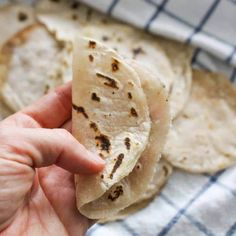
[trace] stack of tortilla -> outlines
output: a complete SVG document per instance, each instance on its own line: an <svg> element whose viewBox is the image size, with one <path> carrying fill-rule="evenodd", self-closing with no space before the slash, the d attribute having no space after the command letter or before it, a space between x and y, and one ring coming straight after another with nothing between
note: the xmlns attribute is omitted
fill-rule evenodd
<svg viewBox="0 0 236 236"><path fill-rule="evenodd" d="M70 4L66 1L56 1L42 0L34 9L18 5L8 5L0 9L0 22L2 33L0 40L0 107L0 120L28 105L57 87L73 78L72 93L72 133L85 147L103 158L106 164L103 171L92 176L80 175L75 176L77 205L80 212L89 218L105 222L123 218L146 206L160 191L171 175L174 167L193 173L213 173L236 164L236 89L223 75L204 71L194 70L191 67L192 48L186 45L148 34L109 18L76 2ZM8 28L6 22L12 26Z"/></svg>

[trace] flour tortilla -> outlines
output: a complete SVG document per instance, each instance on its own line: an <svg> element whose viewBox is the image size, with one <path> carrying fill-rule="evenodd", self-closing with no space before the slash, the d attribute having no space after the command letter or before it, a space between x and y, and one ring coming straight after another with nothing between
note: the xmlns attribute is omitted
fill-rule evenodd
<svg viewBox="0 0 236 236"><path fill-rule="evenodd" d="M73 41L76 36L81 29L83 27L88 24L95 24L99 22L105 22L107 17L90 8L82 4L78 3L72 3L66 0L62 0L57 2L55 2L48 0L43 0L38 2L36 9L37 19L48 27L48 29L56 34L59 39L64 40Z"/></svg>
<svg viewBox="0 0 236 236"><path fill-rule="evenodd" d="M235 164L236 160L236 87L228 81L223 75L201 71L194 71L193 76L193 84L190 98L180 117L173 122L173 127L169 133L167 143L165 147L164 156L172 165L190 172L203 173L212 173L226 168Z"/></svg>
<svg viewBox="0 0 236 236"><path fill-rule="evenodd" d="M0 63L1 67L5 73L1 73L0 76L3 82L2 91L2 95L6 103L13 111L17 111L26 106L32 103L54 88L63 83L63 78L67 76L72 77L71 66L71 62L65 61L68 57L68 51L70 52L65 43L56 39L53 34L49 33L45 27L41 24L34 24L19 32L5 43L0 53Z"/></svg>
<svg viewBox="0 0 236 236"><path fill-rule="evenodd" d="M121 220L133 214L146 207L153 199L162 189L168 180L172 173L173 169L171 165L167 162L162 159L156 163L155 169L155 173L152 179L148 185L146 190L140 197L137 202L136 202L132 204L126 208L118 212L117 214L110 217L106 219L103 219L99 220L99 223L105 223L117 220Z"/></svg>
<svg viewBox="0 0 236 236"><path fill-rule="evenodd" d="M147 144L149 136L151 123L150 121L147 101L142 89L138 75L118 54L99 43L91 39L77 39L74 51L72 98L73 102L72 125L72 133L87 149L102 156L106 162L106 166L101 173L89 176L79 175L75 176L76 188L77 205L80 212L90 218L101 218L96 214L102 214L102 212L90 212L86 211L86 205L100 197L110 188L130 173ZM119 194L123 192L122 187L119 187Z"/></svg>
<svg viewBox="0 0 236 236"><path fill-rule="evenodd" d="M183 108L189 96L189 92L191 87L191 65L190 65L192 54L192 49L186 45L162 38L150 35L132 27L116 23L111 23L106 25L102 24L98 24L94 26L90 26L84 27L83 34L86 36L95 38L100 41L113 48L124 57L130 59L134 59L143 64L154 72L159 77L166 87L166 88L169 93L170 106L172 118L175 118Z"/></svg>
<svg viewBox="0 0 236 236"><path fill-rule="evenodd" d="M32 24L36 21L34 12L32 8L28 6L15 4L14 5L8 4L10 5L5 5L1 7L0 8L0 27L1 31L0 40L0 50L4 43L16 33L26 27Z"/></svg>
<svg viewBox="0 0 236 236"><path fill-rule="evenodd" d="M72 8L68 1L61 1L58 3L52 3L48 0L46 1L41 1L38 7L37 14L37 18L47 26L49 30L56 33L60 39L71 41L73 41L75 35L82 35L98 40L107 46L112 48L125 58L134 59L143 64L157 75L165 85L170 97L170 106L172 118L175 118L183 108L188 98L191 85L191 66L190 66L192 51L188 46L166 39L148 34L140 30L111 19L106 18L103 14L97 12L81 4L76 9ZM77 16L76 20L73 20L73 14Z"/></svg>
<svg viewBox="0 0 236 236"><path fill-rule="evenodd" d="M137 163L135 167L129 175L111 187L104 195L90 203L82 207L82 213L89 217L93 217L98 219L106 217L110 217L139 199L143 192L145 191L155 172L157 162L159 161L163 147L165 143L167 133L169 128L170 122L169 108L167 100L167 93L157 76L156 76L142 65L134 61L129 61L129 63L139 75L142 87L146 95L152 123L151 126L151 130L148 143ZM122 187L123 192L117 199L109 196L116 196L117 190Z"/></svg>

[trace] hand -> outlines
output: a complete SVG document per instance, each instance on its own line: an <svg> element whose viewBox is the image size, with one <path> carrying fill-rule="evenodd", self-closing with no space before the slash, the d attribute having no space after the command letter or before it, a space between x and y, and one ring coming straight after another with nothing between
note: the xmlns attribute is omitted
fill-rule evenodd
<svg viewBox="0 0 236 236"><path fill-rule="evenodd" d="M0 123L0 235L45 235L84 235L91 222L78 212L75 202L75 191L73 177L72 173L78 173L91 174L99 171L103 168L104 164L100 158L89 152L70 134L71 124L71 84L68 84L47 95L31 106L9 117Z"/></svg>

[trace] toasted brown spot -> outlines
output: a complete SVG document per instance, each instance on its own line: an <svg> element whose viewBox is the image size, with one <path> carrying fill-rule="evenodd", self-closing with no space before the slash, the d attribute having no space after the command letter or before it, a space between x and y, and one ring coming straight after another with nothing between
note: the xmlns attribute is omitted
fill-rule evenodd
<svg viewBox="0 0 236 236"><path fill-rule="evenodd" d="M131 146L130 142L130 138L128 137L126 137L124 141L124 142L126 146L127 150L130 150L130 146Z"/></svg>
<svg viewBox="0 0 236 236"><path fill-rule="evenodd" d="M78 18L77 14L72 14L71 18L74 20L77 20Z"/></svg>
<svg viewBox="0 0 236 236"><path fill-rule="evenodd" d="M106 18L104 18L100 21L104 24L107 24L108 22Z"/></svg>
<svg viewBox="0 0 236 236"><path fill-rule="evenodd" d="M57 3L61 1L59 0L51 0L51 2L56 2Z"/></svg>
<svg viewBox="0 0 236 236"><path fill-rule="evenodd" d="M94 48L92 49L96 48L96 42L91 40L89 42L89 48Z"/></svg>
<svg viewBox="0 0 236 236"><path fill-rule="evenodd" d="M131 116L136 117L138 117L138 115L135 109L132 107L130 110L130 112Z"/></svg>
<svg viewBox="0 0 236 236"><path fill-rule="evenodd" d="M84 108L79 106L77 106L74 104L72 104L73 109L77 111L77 113L82 113L85 118L88 119L88 117L87 113L86 113Z"/></svg>
<svg viewBox="0 0 236 236"><path fill-rule="evenodd" d="M94 58L90 53L89 58L89 59L92 63L94 59Z"/></svg>
<svg viewBox="0 0 236 236"><path fill-rule="evenodd" d="M132 99L132 95L129 91L128 93L128 98L131 99Z"/></svg>
<svg viewBox="0 0 236 236"><path fill-rule="evenodd" d="M190 118L187 114L183 114L183 116L182 114L183 118L187 119Z"/></svg>
<svg viewBox="0 0 236 236"><path fill-rule="evenodd" d="M112 67L112 71L115 72L118 70L119 70L119 61L115 59L113 59L113 61L111 65Z"/></svg>
<svg viewBox="0 0 236 236"><path fill-rule="evenodd" d="M133 55L134 58L140 54L144 54L144 52L142 48L140 47L136 47L138 48L134 48L133 51L132 49Z"/></svg>
<svg viewBox="0 0 236 236"><path fill-rule="evenodd" d="M120 88L117 86L117 82L113 79L107 76L100 73L96 73L97 77L101 78L106 79L107 82L106 82L103 84L113 88L118 89Z"/></svg>
<svg viewBox="0 0 236 236"><path fill-rule="evenodd" d="M100 102L100 97L98 97L96 93L92 93L91 98L91 99L95 101Z"/></svg>
<svg viewBox="0 0 236 236"><path fill-rule="evenodd" d="M101 179L105 178L104 177L103 173L101 176Z"/></svg>
<svg viewBox="0 0 236 236"><path fill-rule="evenodd" d="M122 186L117 186L114 192L113 193L112 195L111 192L108 196L108 199L112 201L114 201L118 198L119 198L120 195L123 195L123 190Z"/></svg>
<svg viewBox="0 0 236 236"><path fill-rule="evenodd" d="M129 80L128 84L133 87L135 85L130 81Z"/></svg>
<svg viewBox="0 0 236 236"><path fill-rule="evenodd" d="M73 9L77 9L79 6L79 2L73 2L71 5L72 10Z"/></svg>
<svg viewBox="0 0 236 236"><path fill-rule="evenodd" d="M101 153L99 153L99 156L102 158L104 158L104 155Z"/></svg>
<svg viewBox="0 0 236 236"><path fill-rule="evenodd" d="M138 170L142 169L141 168L141 164L139 163L137 163L136 168Z"/></svg>
<svg viewBox="0 0 236 236"><path fill-rule="evenodd" d="M97 141L97 146L100 146L100 149L106 151L108 153L109 153L111 144L108 136L101 134L100 135L95 137L95 138Z"/></svg>
<svg viewBox="0 0 236 236"><path fill-rule="evenodd" d="M112 94L114 95L115 93L113 90Z"/></svg>
<svg viewBox="0 0 236 236"><path fill-rule="evenodd" d="M108 41L109 39L109 37L104 35L103 37L102 35L102 40L104 41Z"/></svg>
<svg viewBox="0 0 236 236"><path fill-rule="evenodd" d="M24 21L28 19L28 15L27 14L23 12L19 12L18 15L18 20L20 21Z"/></svg>
<svg viewBox="0 0 236 236"><path fill-rule="evenodd" d="M96 133L98 131L98 127L97 127L96 123L92 122L90 122L90 128L92 128Z"/></svg>
<svg viewBox="0 0 236 236"><path fill-rule="evenodd" d="M122 153L120 154L119 154L116 161L114 166L110 175L110 179L114 178L113 177L113 173L114 174L121 164L123 160L124 156L124 154Z"/></svg>

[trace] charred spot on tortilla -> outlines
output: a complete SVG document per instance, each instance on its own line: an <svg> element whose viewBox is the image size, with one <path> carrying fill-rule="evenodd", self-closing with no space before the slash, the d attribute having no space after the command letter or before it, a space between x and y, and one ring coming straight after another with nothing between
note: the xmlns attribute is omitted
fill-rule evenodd
<svg viewBox="0 0 236 236"><path fill-rule="evenodd" d="M99 131L98 127L97 127L96 123L92 122L90 122L90 128L92 128L95 132Z"/></svg>
<svg viewBox="0 0 236 236"><path fill-rule="evenodd" d="M105 79L107 82L104 82L104 85L117 89L119 89L118 85L117 87L117 82L113 79L108 76L104 75L100 73L96 73L96 75L97 77Z"/></svg>
<svg viewBox="0 0 236 236"><path fill-rule="evenodd" d="M19 12L18 15L18 20L20 21L24 21L28 19L28 15L27 14L23 12Z"/></svg>
<svg viewBox="0 0 236 236"><path fill-rule="evenodd" d="M100 148L102 151L106 151L108 154L110 151L111 144L108 136L101 134L100 135L95 137L95 138L97 141L97 142L96 146L99 147L100 145Z"/></svg>
<svg viewBox="0 0 236 236"><path fill-rule="evenodd" d="M104 177L103 173L101 176L101 179L105 178Z"/></svg>
<svg viewBox="0 0 236 236"><path fill-rule="evenodd" d="M119 50L115 47L112 48L117 52Z"/></svg>
<svg viewBox="0 0 236 236"><path fill-rule="evenodd" d="M142 48L140 47L136 47L138 48L135 48L132 50L133 54L134 59L135 58L140 54L144 54L144 52Z"/></svg>
<svg viewBox="0 0 236 236"><path fill-rule="evenodd" d="M89 42L89 48L93 48L92 49L96 48L96 42L91 40Z"/></svg>
<svg viewBox="0 0 236 236"><path fill-rule="evenodd" d="M128 93L128 98L131 99L132 99L132 95L129 91Z"/></svg>
<svg viewBox="0 0 236 236"><path fill-rule="evenodd" d="M79 2L73 2L71 5L72 10L73 9L77 9L79 6Z"/></svg>
<svg viewBox="0 0 236 236"><path fill-rule="evenodd" d="M74 104L72 104L73 109L77 111L77 113L82 113L85 118L88 119L88 117L87 113L86 113L84 108L80 106L78 106Z"/></svg>
<svg viewBox="0 0 236 236"><path fill-rule="evenodd" d="M86 19L88 21L92 20L91 19L92 13L93 13L91 8L90 8L87 10Z"/></svg>
<svg viewBox="0 0 236 236"><path fill-rule="evenodd" d="M141 164L139 163L137 163L136 168L138 170L142 169L141 168Z"/></svg>
<svg viewBox="0 0 236 236"><path fill-rule="evenodd" d="M126 147L128 151L129 149L130 151L130 146L131 146L130 142L130 138L128 137L126 137L124 141Z"/></svg>
<svg viewBox="0 0 236 236"><path fill-rule="evenodd" d="M95 101L100 102L100 97L98 97L96 93L92 93L91 98L91 99Z"/></svg>
<svg viewBox="0 0 236 236"><path fill-rule="evenodd" d="M135 85L130 81L128 81L128 84L132 87Z"/></svg>
<svg viewBox="0 0 236 236"><path fill-rule="evenodd" d="M112 71L115 72L118 70L119 70L119 61L115 59L113 59L113 61L111 65L112 67Z"/></svg>
<svg viewBox="0 0 236 236"><path fill-rule="evenodd" d="M132 107L130 110L130 112L131 116L136 117L138 117L138 114L136 110Z"/></svg>
<svg viewBox="0 0 236 236"><path fill-rule="evenodd" d="M105 18L104 18L100 21L104 24L107 24L108 22L109 21Z"/></svg>
<svg viewBox="0 0 236 236"><path fill-rule="evenodd" d="M77 14L72 14L72 16L71 16L73 20L77 20L78 18Z"/></svg>
<svg viewBox="0 0 236 236"><path fill-rule="evenodd" d="M114 166L110 175L110 179L112 179L114 174L121 164L123 160L124 156L124 154L122 153L120 154L119 154L116 161Z"/></svg>
<svg viewBox="0 0 236 236"><path fill-rule="evenodd" d="M119 196L123 194L123 189L121 185L117 186L114 192L113 193L112 195L111 192L108 196L108 199L112 201L115 201L118 197L119 199Z"/></svg>
<svg viewBox="0 0 236 236"><path fill-rule="evenodd" d="M99 153L99 156L102 158L104 158L104 155L101 153Z"/></svg>
<svg viewBox="0 0 236 236"><path fill-rule="evenodd" d="M102 35L102 40L104 41L108 41L109 39L109 37L104 35L103 37Z"/></svg>
<svg viewBox="0 0 236 236"><path fill-rule="evenodd" d="M92 62L93 62L94 58L93 55L90 54L89 57L89 61Z"/></svg>
<svg viewBox="0 0 236 236"><path fill-rule="evenodd" d="M61 1L59 0L51 0L51 2L59 3Z"/></svg>

